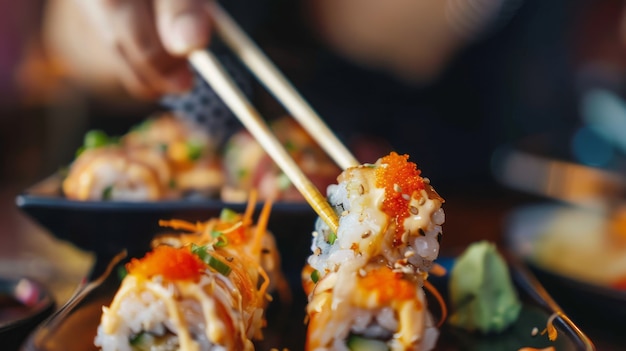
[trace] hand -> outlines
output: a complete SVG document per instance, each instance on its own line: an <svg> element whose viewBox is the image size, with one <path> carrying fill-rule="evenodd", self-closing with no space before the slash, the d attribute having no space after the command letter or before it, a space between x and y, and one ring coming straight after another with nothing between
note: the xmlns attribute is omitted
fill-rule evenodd
<svg viewBox="0 0 626 351"><path fill-rule="evenodd" d="M55 46L67 49L62 54L70 66L76 61L76 69L79 73L97 76L103 80L110 80L115 77L135 96L143 98L155 98L165 93L180 92L190 89L192 82L192 74L187 65L186 55L193 50L206 47L210 41L211 23L207 0L58 0L56 5L60 14L52 17L59 27L66 26L65 30L61 31L55 40L66 42ZM74 22L73 28L67 21Z"/></svg>

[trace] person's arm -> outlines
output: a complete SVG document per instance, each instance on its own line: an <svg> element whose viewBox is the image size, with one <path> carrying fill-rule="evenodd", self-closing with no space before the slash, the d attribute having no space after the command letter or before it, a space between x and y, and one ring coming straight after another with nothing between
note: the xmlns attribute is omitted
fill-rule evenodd
<svg viewBox="0 0 626 351"><path fill-rule="evenodd" d="M62 63L72 79L98 93L119 95L122 86L135 97L153 99L165 93L185 91L191 87L192 79L185 57L191 50L204 47L209 43L211 30L210 15L205 1L199 0L49 0L45 14L44 41L49 54Z"/></svg>

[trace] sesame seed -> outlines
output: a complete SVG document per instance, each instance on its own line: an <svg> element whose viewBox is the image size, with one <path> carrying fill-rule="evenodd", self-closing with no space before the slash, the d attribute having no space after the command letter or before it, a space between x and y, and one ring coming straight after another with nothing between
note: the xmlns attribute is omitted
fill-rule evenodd
<svg viewBox="0 0 626 351"><path fill-rule="evenodd" d="M418 201L418 205L421 206L425 204L426 200L424 197L421 197Z"/></svg>
<svg viewBox="0 0 626 351"><path fill-rule="evenodd" d="M539 331L537 327L534 327L531 332L531 336L535 336L537 335Z"/></svg>
<svg viewBox="0 0 626 351"><path fill-rule="evenodd" d="M341 216L346 216L350 213L348 211L344 210L341 214Z"/></svg>
<svg viewBox="0 0 626 351"><path fill-rule="evenodd" d="M312 234L313 237L317 237L318 236L318 232L317 231L313 231Z"/></svg>
<svg viewBox="0 0 626 351"><path fill-rule="evenodd" d="M362 267L360 270L359 268L359 274L361 277L365 277L367 273Z"/></svg>
<svg viewBox="0 0 626 351"><path fill-rule="evenodd" d="M408 232L404 232L401 237L401 241L404 243L406 243L408 240L409 233Z"/></svg>
<svg viewBox="0 0 626 351"><path fill-rule="evenodd" d="M409 199L410 201L410 196L407 194L402 194L402 197L403 199L408 201Z"/></svg>
<svg viewBox="0 0 626 351"><path fill-rule="evenodd" d="M411 250L407 250L404 254L404 257L408 258L414 256L415 254L415 252Z"/></svg>
<svg viewBox="0 0 626 351"><path fill-rule="evenodd" d="M430 179L426 177L425 178L424 176L423 181L425 184L430 184Z"/></svg>
<svg viewBox="0 0 626 351"><path fill-rule="evenodd" d="M394 191L399 192L403 191L402 190L402 188L396 183L394 183L393 187Z"/></svg>
<svg viewBox="0 0 626 351"><path fill-rule="evenodd" d="M361 235L361 238L365 239L366 238L370 236L372 232L369 230L365 232Z"/></svg>
<svg viewBox="0 0 626 351"><path fill-rule="evenodd" d="M414 206L410 206L409 210L411 214L416 215L419 213L419 212L418 208Z"/></svg>
<svg viewBox="0 0 626 351"><path fill-rule="evenodd" d="M365 191L364 187L361 183L359 186L359 195L363 195Z"/></svg>

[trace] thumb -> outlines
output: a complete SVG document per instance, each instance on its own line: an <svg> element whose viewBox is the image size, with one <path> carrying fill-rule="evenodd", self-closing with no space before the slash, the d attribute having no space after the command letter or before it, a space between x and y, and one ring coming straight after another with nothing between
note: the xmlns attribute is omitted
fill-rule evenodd
<svg viewBox="0 0 626 351"><path fill-rule="evenodd" d="M176 56L182 56L187 54L196 49L200 49L206 47L210 41L211 23L208 2L205 0L156 0L154 4L154 8L158 33L167 51Z"/></svg>

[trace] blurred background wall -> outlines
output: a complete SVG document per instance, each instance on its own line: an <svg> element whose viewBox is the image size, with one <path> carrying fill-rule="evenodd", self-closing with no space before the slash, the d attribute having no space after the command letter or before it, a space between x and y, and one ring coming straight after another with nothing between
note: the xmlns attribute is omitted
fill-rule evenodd
<svg viewBox="0 0 626 351"><path fill-rule="evenodd" d="M316 45L303 47L300 35L303 24L297 18L302 8L289 1L246 2L237 0L231 3L235 17L240 18L276 61L297 84L334 128L347 131L354 120L370 120L373 115L351 116L351 106L374 106L368 110L383 116L388 108L395 114L420 114L436 122L437 133L447 133L436 160L425 154L417 156L438 176L437 169L443 157L471 168L473 161L463 157L455 158L458 150L472 143L482 168L478 171L483 177L491 149L500 144L535 134L580 128L579 103L583 89L590 84L601 84L622 93L624 66L623 1L559 0L553 1L527 0L517 2L519 7L491 32L465 49L452 60L437 82L403 99L412 102L419 100L422 106L417 110L401 105L385 106L385 96L407 93L393 84L371 88L376 80L355 77L364 73L360 68L342 66L341 60L334 58L333 68L341 71L340 77L355 78L351 83L321 81L337 72L322 66L329 61L327 53L309 50L320 48ZM84 132L91 128L102 128L113 134L120 133L134 123L146 117L154 105L112 104L101 101L66 80L63 67L45 52L40 39L42 14L47 1L35 0L10 1L0 0L0 181L27 185L70 162ZM403 123L409 123L408 129L421 127L415 121L400 118L390 133L402 133ZM369 132L375 132L389 128L378 123L368 123ZM457 168L442 168L441 174L458 172ZM399 143L400 151L413 152L405 143ZM480 140L472 135L489 135L488 140ZM313 93L325 84L329 86L321 93Z"/></svg>
<svg viewBox="0 0 626 351"><path fill-rule="evenodd" d="M7 0L1 0L0 5L0 181L4 182L25 177L31 178L38 172L38 168L41 161L43 145L39 142L43 137L43 129L41 111L41 104L27 101L25 87L19 83L30 48L35 46L41 15L41 4L39 0L27 0L18 2Z"/></svg>

